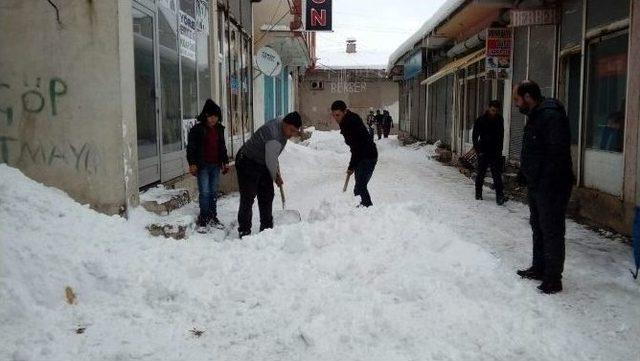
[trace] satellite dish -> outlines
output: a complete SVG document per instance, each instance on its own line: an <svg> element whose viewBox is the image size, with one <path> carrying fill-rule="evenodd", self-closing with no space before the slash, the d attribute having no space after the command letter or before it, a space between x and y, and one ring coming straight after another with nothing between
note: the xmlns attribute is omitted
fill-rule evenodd
<svg viewBox="0 0 640 361"><path fill-rule="evenodd" d="M279 75L282 69L282 62L280 57L277 52L273 49L269 47L263 47L257 52L256 59L256 64L257 68L267 76L275 76Z"/></svg>

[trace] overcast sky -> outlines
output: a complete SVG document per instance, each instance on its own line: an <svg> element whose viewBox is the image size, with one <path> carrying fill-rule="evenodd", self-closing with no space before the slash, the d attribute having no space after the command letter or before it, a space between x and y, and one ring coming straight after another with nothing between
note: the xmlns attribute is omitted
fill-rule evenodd
<svg viewBox="0 0 640 361"><path fill-rule="evenodd" d="M317 53L319 65L332 66L361 65L386 65L390 54L411 35L446 1L443 0L333 0L333 33L317 33ZM345 54L346 40L350 36L357 40L358 55L354 56Z"/></svg>

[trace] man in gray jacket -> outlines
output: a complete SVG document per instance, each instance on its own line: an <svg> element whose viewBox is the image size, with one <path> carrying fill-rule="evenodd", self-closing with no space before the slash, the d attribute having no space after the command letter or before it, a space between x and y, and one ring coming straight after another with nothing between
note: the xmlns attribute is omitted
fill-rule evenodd
<svg viewBox="0 0 640 361"><path fill-rule="evenodd" d="M257 196L260 215L260 231L273 227L272 205L274 196L274 181L278 186L282 186L283 182L279 169L278 158L290 138L298 134L302 125L301 117L296 111L281 118L276 118L266 123L256 131L250 139L239 150L236 159L236 169L238 178L240 197L240 202L238 214L239 234L241 238L251 233L252 221L252 209L254 200Z"/></svg>

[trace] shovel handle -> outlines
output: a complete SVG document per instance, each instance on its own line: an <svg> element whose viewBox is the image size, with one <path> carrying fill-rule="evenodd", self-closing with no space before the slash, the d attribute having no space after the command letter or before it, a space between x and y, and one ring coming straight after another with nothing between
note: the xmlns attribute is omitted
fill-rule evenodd
<svg viewBox="0 0 640 361"><path fill-rule="evenodd" d="M285 210L285 203L286 203L284 190L282 185L280 185L279 187L278 185L280 192L282 205L282 209Z"/></svg>
<svg viewBox="0 0 640 361"><path fill-rule="evenodd" d="M347 191L347 189L351 175L351 173L347 173L347 174L343 188L343 193Z"/></svg>

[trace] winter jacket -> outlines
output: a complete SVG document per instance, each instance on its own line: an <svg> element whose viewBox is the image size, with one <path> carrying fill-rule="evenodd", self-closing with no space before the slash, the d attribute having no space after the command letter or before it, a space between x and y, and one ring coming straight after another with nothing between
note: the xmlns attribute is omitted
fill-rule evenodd
<svg viewBox="0 0 640 361"><path fill-rule="evenodd" d="M571 144L570 125L563 104L554 99L546 99L528 114L528 119L524 129L521 159L521 171L527 183L529 189L550 192L569 189L573 183L572 162L570 148Z"/></svg>
<svg viewBox="0 0 640 361"><path fill-rule="evenodd" d="M376 124L379 126L383 126L384 122L384 118L383 114L376 114L375 117Z"/></svg>
<svg viewBox="0 0 640 361"><path fill-rule="evenodd" d="M501 115L497 114L495 118L492 118L486 113L476 119L474 123L472 135L473 141L473 145L477 153L492 156L498 156L502 155L504 135L504 120Z"/></svg>
<svg viewBox="0 0 640 361"><path fill-rule="evenodd" d="M197 122L190 130L188 135L187 158L189 165L195 165L201 168L205 165L204 158L204 148L205 138L207 131L207 126L205 123L206 120ZM218 152L220 159L223 164L229 164L229 159L225 142L224 131L225 127L219 123L216 124L218 135L219 147Z"/></svg>
<svg viewBox="0 0 640 361"><path fill-rule="evenodd" d="M348 110L343 120L340 124L341 134L344 136L345 142L350 148L351 152L351 157L348 169L354 170L360 161L364 159L377 159L378 155L377 148L365 126L360 116Z"/></svg>
<svg viewBox="0 0 640 361"><path fill-rule="evenodd" d="M393 126L393 121L392 117L388 114L384 114L383 117L383 122L385 127L389 127L389 128Z"/></svg>
<svg viewBox="0 0 640 361"><path fill-rule="evenodd" d="M283 132L283 122L282 118L276 118L267 122L257 130L256 130L252 136L240 149L238 153L261 165L265 165L269 171L274 181L279 170L279 164L278 157L284 149L287 143L287 139Z"/></svg>

